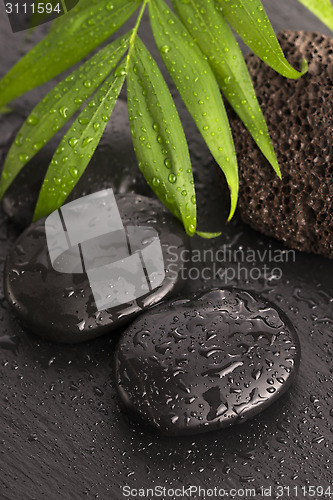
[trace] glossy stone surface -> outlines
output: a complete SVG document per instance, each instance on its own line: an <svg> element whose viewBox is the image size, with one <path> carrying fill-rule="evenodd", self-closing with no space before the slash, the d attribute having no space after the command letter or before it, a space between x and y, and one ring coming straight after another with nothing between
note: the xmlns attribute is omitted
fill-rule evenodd
<svg viewBox="0 0 333 500"><path fill-rule="evenodd" d="M211 291L197 294L190 299L178 300L159 305L138 318L123 334L116 352L116 369L119 394L126 408L165 434L176 435L200 433L229 426L246 420L270 405L286 391L292 382L297 371L300 357L300 348L297 335L292 325L284 313L255 294L235 289L226 290L216 289Z"/></svg>
<svg viewBox="0 0 333 500"><path fill-rule="evenodd" d="M181 259L174 257L188 247L188 239L180 223L156 200L133 194L116 196L118 206L124 225L145 226L153 227L157 230L162 248L165 267L165 278L161 286L138 299L111 309L98 312L88 279L86 274L66 274L55 271L51 264L45 236L45 218L31 225L19 238L7 257L5 272L5 295L19 317L30 330L49 340L64 342L79 342L93 338L116 329L126 324L146 308L175 293L181 288L182 280L179 270L182 266ZM172 247L172 253L168 250Z"/></svg>

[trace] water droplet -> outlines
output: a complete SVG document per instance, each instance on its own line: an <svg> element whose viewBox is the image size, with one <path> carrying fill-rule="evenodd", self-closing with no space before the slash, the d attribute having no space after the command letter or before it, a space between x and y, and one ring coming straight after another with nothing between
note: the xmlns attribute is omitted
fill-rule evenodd
<svg viewBox="0 0 333 500"><path fill-rule="evenodd" d="M68 107L66 106L64 106L59 109L59 111L60 115L64 118L68 118Z"/></svg>
<svg viewBox="0 0 333 500"><path fill-rule="evenodd" d="M167 45L163 45L160 49L161 52L165 54L169 52L170 50L171 52L171 47Z"/></svg>
<svg viewBox="0 0 333 500"><path fill-rule="evenodd" d="M86 322L84 321L86 320L84 320L80 321L78 324L77 322L77 326L79 330L79 331L83 331L85 327Z"/></svg>
<svg viewBox="0 0 333 500"><path fill-rule="evenodd" d="M77 178L79 174L79 172L77 168L71 167L69 169L70 174L73 178Z"/></svg>
<svg viewBox="0 0 333 500"><path fill-rule="evenodd" d="M81 125L83 125L88 124L90 120L87 118L81 118L78 120Z"/></svg>
<svg viewBox="0 0 333 500"><path fill-rule="evenodd" d="M115 71L115 76L117 77L121 77L126 75L126 68L125 70L124 66L122 66L118 67Z"/></svg>
<svg viewBox="0 0 333 500"><path fill-rule="evenodd" d="M53 180L55 184L59 186L60 184L61 186L62 181L63 180L59 177L53 177Z"/></svg>
<svg viewBox="0 0 333 500"><path fill-rule="evenodd" d="M15 145L17 146L21 146L23 142L23 138L22 134L19 133L15 139Z"/></svg>
<svg viewBox="0 0 333 500"><path fill-rule="evenodd" d="M37 124L38 124L39 120L39 118L35 115L30 115L27 120L27 122L29 125L33 125L33 126Z"/></svg>
<svg viewBox="0 0 333 500"><path fill-rule="evenodd" d="M93 138L91 137L86 137L82 142L82 147L85 147L90 144L93 140Z"/></svg>
<svg viewBox="0 0 333 500"><path fill-rule="evenodd" d="M30 156L27 154L23 153L19 155L19 158L20 162L25 163L29 160Z"/></svg>
<svg viewBox="0 0 333 500"><path fill-rule="evenodd" d="M70 138L68 141L69 144L73 149L78 142L78 139L74 138Z"/></svg>

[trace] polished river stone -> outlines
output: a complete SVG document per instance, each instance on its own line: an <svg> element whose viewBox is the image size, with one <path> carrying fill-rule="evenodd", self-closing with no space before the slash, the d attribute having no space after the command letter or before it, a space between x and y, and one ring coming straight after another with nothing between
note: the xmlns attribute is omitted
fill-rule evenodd
<svg viewBox="0 0 333 500"><path fill-rule="evenodd" d="M161 245L164 262L165 277L161 285L135 300L114 307L99 311L86 273L71 274L57 271L52 267L46 240L44 218L28 227L8 254L5 271L5 295L19 318L31 331L49 340L69 343L82 341L102 335L125 325L139 313L163 299L178 292L183 284L181 251L188 250L189 240L180 224L158 200L132 194L116 195L118 207L124 226L149 226L157 231Z"/></svg>
<svg viewBox="0 0 333 500"><path fill-rule="evenodd" d="M201 433L243 422L257 414L273 403L290 387L298 368L300 357L300 347L297 335L291 323L282 311L253 293L234 289L214 289L208 292L201 292L188 299L179 299L158 305L137 318L123 334L116 352L116 372L119 395L127 410L165 434L176 435Z"/></svg>

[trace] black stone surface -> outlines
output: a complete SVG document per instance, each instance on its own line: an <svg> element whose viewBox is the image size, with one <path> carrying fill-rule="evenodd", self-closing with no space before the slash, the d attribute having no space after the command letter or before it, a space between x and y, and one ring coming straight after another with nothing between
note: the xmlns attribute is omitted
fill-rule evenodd
<svg viewBox="0 0 333 500"><path fill-rule="evenodd" d="M253 281L242 269L238 278L227 280L214 275L219 268L237 271L237 262L218 263L217 270L209 259L195 264L194 268L209 269L201 279L188 279L184 293L192 293L201 287L232 286L256 291L286 312L300 337L302 352L299 374L289 391L279 400L259 415L239 426L201 435L178 438L163 437L127 418L121 411L114 381L114 354L116 336L106 336L80 344L66 346L45 341L22 329L4 298L2 284L5 257L19 235L18 231L0 211L0 394L1 400L0 423L0 496L5 500L29 499L40 500L123 499L123 486L135 488L161 486L180 488L192 485L197 487L250 488L273 487L267 498L277 499L277 486L290 487L290 499L297 500L292 488L313 485L328 485L332 480L333 400L332 396L333 284L333 262L320 257L297 252L288 262L270 263L267 255L261 260L257 254L265 249L287 251L283 245L252 230L236 218L227 226L223 225L225 210L219 179L197 132L179 106L189 125L187 136L190 142L198 189L200 229L214 230L223 229L223 235L213 243L197 239L193 240L193 247L202 250L227 246L229 250L251 249L257 252L256 262L244 262L242 267L248 272L255 267L281 267L284 276L279 280L259 278ZM330 33L295 0L276 2L265 0L265 4L276 29L303 29ZM12 35L4 11L4 5L0 2L1 24L1 71L5 72L36 40L44 26L27 39L25 33ZM40 97L45 85L15 102L15 107L23 111ZM11 122L8 116L1 129L0 138L10 132Z"/></svg>
<svg viewBox="0 0 333 500"><path fill-rule="evenodd" d="M19 238L7 256L5 270L5 296L25 326L45 339L67 343L84 341L118 329L127 324L136 316L147 308L166 298L178 293L184 283L181 273L182 262L180 258L181 253L189 248L189 240L180 223L155 199L129 193L115 196L124 226L135 226L152 227L157 231L162 249L165 267L165 277L161 286L136 300L104 311L98 311L89 282L88 276L84 273L72 274L57 272L53 267L50 260L45 231L45 217L30 225ZM171 246L173 255L168 252Z"/></svg>
<svg viewBox="0 0 333 500"><path fill-rule="evenodd" d="M273 305L251 293L235 289L214 289L207 292L195 294L192 298L178 298L157 306L138 317L123 333L117 347L115 356L116 374L120 398L128 411L166 435L182 435L197 434L219 429L244 422L269 406L289 388L297 372L300 358L300 347L296 332L287 317Z"/></svg>

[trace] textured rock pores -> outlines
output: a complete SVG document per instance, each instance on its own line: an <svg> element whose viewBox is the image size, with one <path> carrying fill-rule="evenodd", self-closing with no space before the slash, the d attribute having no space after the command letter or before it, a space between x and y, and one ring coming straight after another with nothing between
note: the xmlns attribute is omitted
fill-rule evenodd
<svg viewBox="0 0 333 500"><path fill-rule="evenodd" d="M333 259L333 121L332 114L333 92L333 40L320 34L302 32L284 31L279 36L280 43L288 60L294 67L299 68L301 59L305 58L309 64L309 72L298 80L291 80L284 78L268 67L253 54L247 56L247 63L262 110L266 119L283 177L281 182L238 118L232 117L231 122L240 169L240 187L239 208L242 219L256 230L283 241L290 247L304 251L317 253Z"/></svg>

